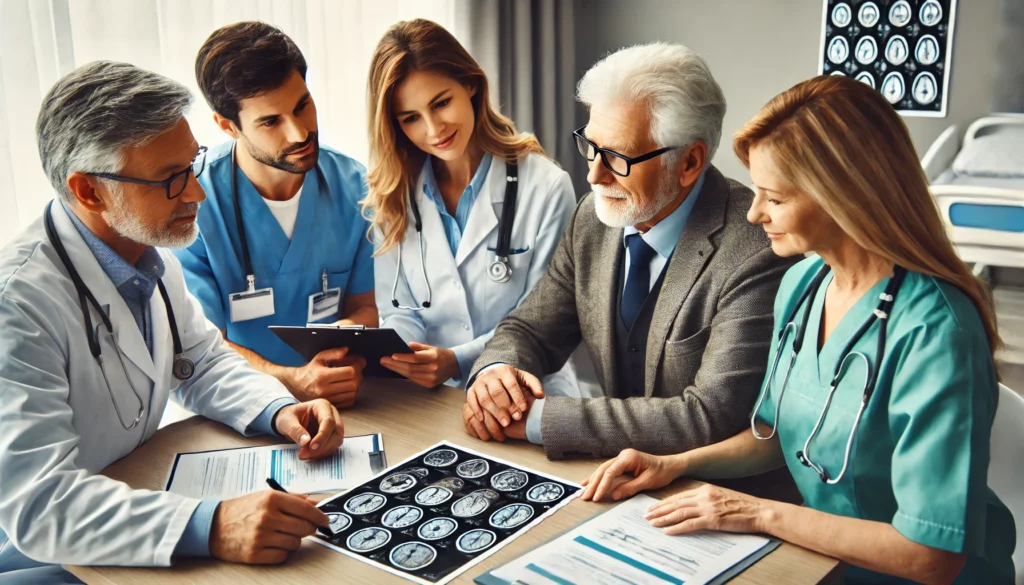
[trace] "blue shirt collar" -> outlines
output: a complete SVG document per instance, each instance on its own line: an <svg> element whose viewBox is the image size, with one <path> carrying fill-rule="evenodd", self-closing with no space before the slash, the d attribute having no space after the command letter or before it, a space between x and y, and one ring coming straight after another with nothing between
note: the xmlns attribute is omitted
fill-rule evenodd
<svg viewBox="0 0 1024 585"><path fill-rule="evenodd" d="M480 162L479 166L466 190L463 194L463 198L468 198L468 203L473 203L483 187L493 158L491 154L485 153ZM427 155L423 171L425 193L434 201L441 211L445 211L443 199L432 167L433 156Z"/></svg>
<svg viewBox="0 0 1024 585"><path fill-rule="evenodd" d="M671 214L660 221L647 232L641 235L644 241L649 245L662 257L667 259L671 256L681 236L690 215L701 193L705 181L706 170L700 174L691 191L684 201ZM623 245L625 246L626 237L640 232L633 226L626 226L623 232Z"/></svg>
<svg viewBox="0 0 1024 585"><path fill-rule="evenodd" d="M67 206L62 204L62 206L90 250L94 255L105 273L123 296L129 285L139 290L147 300L156 286L156 281L163 276L165 268L163 261L155 248L148 246L135 266L131 265L112 249L89 229Z"/></svg>

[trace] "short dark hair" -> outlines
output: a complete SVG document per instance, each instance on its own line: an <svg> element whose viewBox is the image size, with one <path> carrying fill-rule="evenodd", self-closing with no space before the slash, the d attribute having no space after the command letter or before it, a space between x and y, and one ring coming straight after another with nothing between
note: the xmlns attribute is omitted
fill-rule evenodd
<svg viewBox="0 0 1024 585"><path fill-rule="evenodd" d="M195 64L195 73L198 86L212 110L230 120L240 127L239 113L241 100L265 93L280 88L295 69L305 79L307 68L306 62L301 52L292 40L279 29L266 23L251 21L225 26L213 32L203 44L198 53Z"/></svg>

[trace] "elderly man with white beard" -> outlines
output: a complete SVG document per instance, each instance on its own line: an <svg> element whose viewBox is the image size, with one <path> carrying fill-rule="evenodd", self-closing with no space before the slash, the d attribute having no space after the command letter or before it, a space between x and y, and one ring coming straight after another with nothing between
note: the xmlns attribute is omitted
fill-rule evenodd
<svg viewBox="0 0 1024 585"><path fill-rule="evenodd" d="M773 321L773 304L779 282L792 261L775 257L763 229L744 219L754 194L746 187L722 175L710 162L719 144L727 103L703 59L684 46L655 43L619 50L596 64L579 82L577 98L589 108L589 122L573 134L580 153L589 163L588 181L594 190L580 202L545 275L528 298L501 323L475 366L463 413L467 432L484 440L526 439L542 445L550 458L611 456L628 447L655 453L676 453L727 439L746 426L766 368ZM558 370L581 341L586 344L605 396L596 398L545 397L538 378Z"/></svg>

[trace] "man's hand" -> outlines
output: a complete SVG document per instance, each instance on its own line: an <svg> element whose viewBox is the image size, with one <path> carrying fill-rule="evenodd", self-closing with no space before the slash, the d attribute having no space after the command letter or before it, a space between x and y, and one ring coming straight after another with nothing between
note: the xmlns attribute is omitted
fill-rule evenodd
<svg viewBox="0 0 1024 585"><path fill-rule="evenodd" d="M322 351L318 354L305 366L287 369L282 381L299 401L322 399L327 400L338 408L347 408L354 405L359 387L363 380L362 373L366 363L364 358L356 356L348 356L348 348L339 348Z"/></svg>
<svg viewBox="0 0 1024 585"><path fill-rule="evenodd" d="M536 398L544 398L544 393L541 383L534 375L505 364L490 367L478 374L472 386L467 392L467 402L478 422L485 423L485 412L491 414L503 427L507 427L514 421L524 419L532 401L528 402L527 395Z"/></svg>
<svg viewBox="0 0 1024 585"><path fill-rule="evenodd" d="M527 421L526 417L514 422L504 429L491 414L485 411L485 419L483 423L478 421L468 403L464 405L463 414L465 427L468 434L483 441L488 441L492 439L503 442L507 439L527 440L526 427ZM527 395L528 404L532 406L534 399L531 395Z"/></svg>
<svg viewBox="0 0 1024 585"><path fill-rule="evenodd" d="M319 399L313 401L290 405L283 408L277 413L274 419L275 430L282 435L290 438L301 447L297 456L302 460L322 458L334 453L343 442L344 434L344 425L340 414L335 407L325 400Z"/></svg>
<svg viewBox="0 0 1024 585"><path fill-rule="evenodd" d="M286 560L289 552L296 550L300 547L302 538L313 534L318 526L327 528L329 524L327 516L315 506L313 501L304 496L268 490L221 502L215 511L209 541L209 549L212 556L225 561L249 564L279 564Z"/></svg>
<svg viewBox="0 0 1024 585"><path fill-rule="evenodd" d="M441 385L447 380L460 375L459 365L453 350L412 342L408 346L415 352L411 354L395 354L389 357L383 357L380 362L383 367L402 375L414 382L424 387L431 388Z"/></svg>

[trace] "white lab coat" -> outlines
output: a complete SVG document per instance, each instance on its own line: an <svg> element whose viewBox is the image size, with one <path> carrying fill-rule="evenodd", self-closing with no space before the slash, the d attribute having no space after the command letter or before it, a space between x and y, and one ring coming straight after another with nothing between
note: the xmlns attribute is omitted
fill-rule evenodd
<svg viewBox="0 0 1024 585"><path fill-rule="evenodd" d="M167 267L163 279L176 317L184 352L197 364L194 378L183 383L172 377L173 347L167 313L158 289L150 302L154 348L152 358L131 312L61 206L55 203L51 209L57 232L77 270L102 307L107 305L122 358L105 333L101 337L103 363L127 426L138 414L138 402L125 377L130 376L146 407L145 415L136 428L126 432L117 415L102 373L88 346L78 295L45 232L42 217L0 252L0 582L28 582L38 576L9 572L43 563L157 566L170 564L171 556L199 500L165 492L132 489L125 484L96 474L131 452L156 432L171 391L183 407L243 432L271 401L291 396L276 379L251 369L242 357L223 343L219 331L207 320L195 299L186 291L180 265L168 250L159 251ZM95 310L91 308L93 327L103 327Z"/></svg>
<svg viewBox="0 0 1024 585"><path fill-rule="evenodd" d="M574 190L568 174L543 155L531 154L519 162L517 206L511 241L510 261L512 276L508 282L496 283L487 276L488 267L494 260L500 218L506 190L506 164L500 156L493 157L485 182L470 212L457 254L453 257L436 204L425 193L422 171L415 188L415 197L422 220L424 259L432 295L430 307L420 312L393 307L392 295L399 255L398 245L375 259L375 291L381 328L394 328L403 339L451 349L469 358L462 361L462 378L469 377L469 369L493 334L498 323L526 297L547 269L548 262L570 220L576 203ZM402 259L396 295L401 306L420 306L428 297L420 256L419 239L410 209L401 253ZM542 380L547 395L580 396L571 360L562 370ZM449 381L464 388L466 379Z"/></svg>

